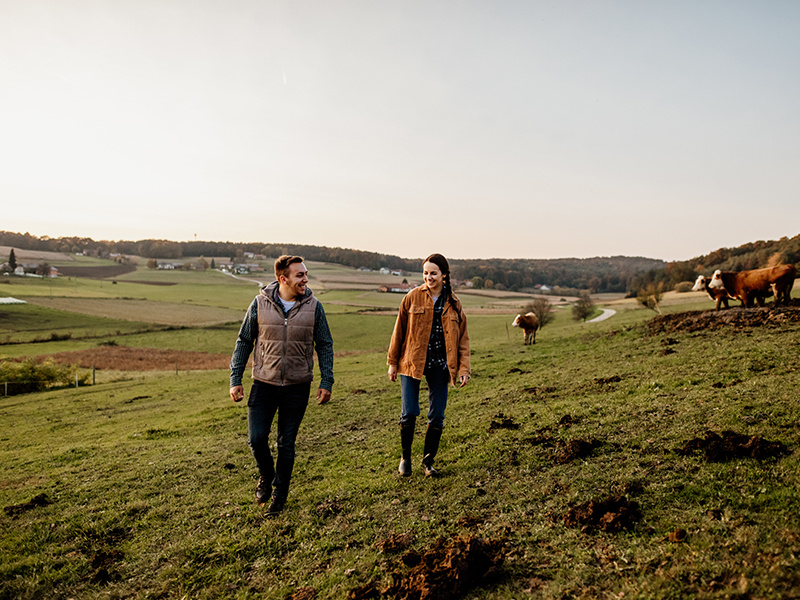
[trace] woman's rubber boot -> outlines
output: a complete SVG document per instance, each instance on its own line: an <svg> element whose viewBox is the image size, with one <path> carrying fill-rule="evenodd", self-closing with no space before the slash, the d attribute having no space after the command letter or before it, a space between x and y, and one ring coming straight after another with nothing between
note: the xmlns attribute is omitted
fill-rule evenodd
<svg viewBox="0 0 800 600"><path fill-rule="evenodd" d="M412 446L415 430L415 422L401 424L400 433L401 437L402 457L398 469L401 476L406 477L411 476L411 454Z"/></svg>
<svg viewBox="0 0 800 600"><path fill-rule="evenodd" d="M437 453L442 432L442 428L429 425L426 432L422 463L423 472L426 477L439 477L440 473L433 467L434 459Z"/></svg>

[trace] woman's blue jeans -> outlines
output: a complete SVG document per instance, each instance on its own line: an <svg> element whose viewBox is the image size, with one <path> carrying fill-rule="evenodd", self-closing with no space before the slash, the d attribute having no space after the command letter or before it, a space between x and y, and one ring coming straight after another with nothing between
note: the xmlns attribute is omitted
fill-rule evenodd
<svg viewBox="0 0 800 600"><path fill-rule="evenodd" d="M443 428L444 415L447 403L448 387L450 377L448 369L426 371L425 376L428 386L428 412L427 417L429 426ZM405 375L400 376L402 402L400 424L403 426L412 424L420 414L419 398L421 381Z"/></svg>
<svg viewBox="0 0 800 600"><path fill-rule="evenodd" d="M274 497L282 500L286 499L295 459L295 445L296 437L307 407L310 393L310 382L286 386L276 386L254 380L248 400L248 428L249 444L261 477L272 482ZM277 422L277 459L274 464L269 445L269 437L276 412L278 417Z"/></svg>

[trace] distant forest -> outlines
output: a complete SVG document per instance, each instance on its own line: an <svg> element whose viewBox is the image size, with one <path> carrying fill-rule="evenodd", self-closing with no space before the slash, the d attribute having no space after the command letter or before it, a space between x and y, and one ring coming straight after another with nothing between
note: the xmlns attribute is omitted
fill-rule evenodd
<svg viewBox="0 0 800 600"><path fill-rule="evenodd" d="M759 268L782 263L800 263L800 235L773 241L757 241L734 248L723 248L687 261L669 262L648 258L616 256L612 257L547 259L495 259L451 260L452 278L472 281L480 287L514 290L530 290L539 285L545 285L562 294L570 290L588 290L592 293L612 292L634 294L650 283L663 283L666 289L671 289L679 283L694 280L698 274L710 275L715 269L734 271ZM90 238L72 237L49 238L0 230L0 245L21 249L106 256L114 254L169 260L176 260L185 257L225 258L240 261L246 253L275 257L282 254L298 254L309 260L334 263L359 268L419 271L422 258L407 258L359 250L295 244L266 244L262 242L225 242L152 240L126 241L96 241Z"/></svg>

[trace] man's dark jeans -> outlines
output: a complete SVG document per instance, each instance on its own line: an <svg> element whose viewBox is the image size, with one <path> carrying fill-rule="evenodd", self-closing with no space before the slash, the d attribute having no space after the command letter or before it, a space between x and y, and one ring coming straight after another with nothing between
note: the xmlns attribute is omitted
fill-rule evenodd
<svg viewBox="0 0 800 600"><path fill-rule="evenodd" d="M311 382L286 386L276 386L254 380L248 400L248 422L249 444L261 476L272 483L274 497L282 500L286 499L295 459L295 440L309 400ZM277 460L274 464L269 445L269 437L276 412L278 416L277 425Z"/></svg>

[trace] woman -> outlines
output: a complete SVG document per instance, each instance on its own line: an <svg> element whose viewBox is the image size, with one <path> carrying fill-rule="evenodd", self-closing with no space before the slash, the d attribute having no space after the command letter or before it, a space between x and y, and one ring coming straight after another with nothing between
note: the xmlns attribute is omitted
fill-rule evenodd
<svg viewBox="0 0 800 600"><path fill-rule="evenodd" d="M470 378L470 352L466 318L459 300L452 292L449 264L442 254L431 254L423 263L424 283L410 291L401 302L388 353L388 376L393 383L400 373L402 402L400 424L402 456L398 470L404 477L411 476L411 450L415 429L416 417L420 414L419 397L421 378L425 375L429 389L428 425L424 445L422 466L425 476L436 477L440 474L433 466L442 431L449 383L463 387Z"/></svg>

